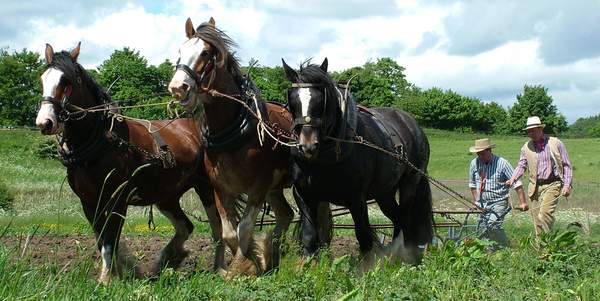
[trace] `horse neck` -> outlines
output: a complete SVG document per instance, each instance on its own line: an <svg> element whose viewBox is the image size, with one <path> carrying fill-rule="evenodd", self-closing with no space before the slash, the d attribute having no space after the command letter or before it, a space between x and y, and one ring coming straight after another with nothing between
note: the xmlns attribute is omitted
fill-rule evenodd
<svg viewBox="0 0 600 301"><path fill-rule="evenodd" d="M99 128L100 124L98 124L99 113L88 113L86 116L79 120L72 119L65 122L63 134L63 139L68 148L72 150L79 148L90 142L91 139L95 139L100 134L99 131L105 131ZM86 87L76 91L74 90L69 102L80 107L86 108L101 103L102 101L92 94Z"/></svg>
<svg viewBox="0 0 600 301"><path fill-rule="evenodd" d="M233 100L219 96L213 96L208 93L206 93L201 101L204 101L204 113L205 117L204 126L207 126L210 131L215 133L228 127L237 119L240 113L241 104ZM235 80L233 75L223 69L217 70L217 72L211 88L221 93L235 97L240 99L241 91L240 84Z"/></svg>

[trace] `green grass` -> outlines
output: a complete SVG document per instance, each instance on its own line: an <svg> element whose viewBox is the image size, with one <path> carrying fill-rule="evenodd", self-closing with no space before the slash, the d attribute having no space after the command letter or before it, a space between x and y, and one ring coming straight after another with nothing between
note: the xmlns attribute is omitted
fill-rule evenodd
<svg viewBox="0 0 600 301"><path fill-rule="evenodd" d="M169 270L154 281L129 279L114 282L110 287L100 286L90 274L98 271L98 263L90 260L89 247L83 257L88 259L69 264L51 262L41 265L30 265L27 258L21 258L0 243L0 299L91 299L114 300L133 299L152 300L221 299L294 300L298 299L387 300L391 299L414 300L523 300L596 300L600 294L600 223L598 219L600 208L597 168L600 164L600 139L564 139L574 165L575 189L569 201L562 201L557 216L557 228L563 230L573 221L583 221L590 229L590 236L581 235L563 245L550 243L544 249L531 242L531 221L528 213L513 213L507 218L506 227L509 237L516 243L514 248L490 254L482 253L483 244L477 241L472 245L445 244L428 251L421 266L411 267L389 263L362 276L357 275L358 259L346 257L331 260L325 252L314 266L296 270L297 255L284 256L279 272L256 278L239 278L228 283L218 276L200 271L190 274ZM64 181L66 170L57 160L42 159L37 156L37 146L50 139L32 131L0 131L0 180L5 183L14 199L10 210L0 210L0 236L22 236L35 232L40 235L92 234L83 216L79 201ZM430 174L436 178L447 180L447 184L467 196L466 180L468 165L473 156L467 149L482 135L454 133L436 130L426 130L431 146ZM172 230L167 220L155 211L157 231L148 231L146 209L131 207L124 230L125 235L172 236ZM491 136L495 152L515 164L526 137ZM182 201L185 210L197 216L204 215L195 194L187 193ZM434 189L435 207L452 208L461 205L449 200L448 196ZM195 221L195 235L208 235L208 225ZM389 222L378 213L374 212L372 223ZM353 236L353 230L338 230L335 235ZM338 222L350 223L349 217L341 217Z"/></svg>
<svg viewBox="0 0 600 301"><path fill-rule="evenodd" d="M600 294L600 249L581 236L568 237L557 235L550 236L542 246L531 242L528 235L517 237L516 247L489 254L485 253L485 244L478 241L457 244L449 243L429 249L421 265L413 267L388 262L376 267L362 276L357 274L359 262L354 258L346 256L331 260L325 250L313 265L297 269L298 256L291 254L285 257L278 272L257 278L241 277L228 282L213 274L200 271L186 275L169 269L156 280L139 280L129 279L113 282L108 288L100 285L88 275L96 268L93 262L87 260L69 263L51 263L41 266L29 266L26 258L14 260L7 249L0 247L0 299L12 299L17 298L29 300L47 299L52 300L60 299L121 300L125 299L158 300L300 300L433 300L595 300Z"/></svg>

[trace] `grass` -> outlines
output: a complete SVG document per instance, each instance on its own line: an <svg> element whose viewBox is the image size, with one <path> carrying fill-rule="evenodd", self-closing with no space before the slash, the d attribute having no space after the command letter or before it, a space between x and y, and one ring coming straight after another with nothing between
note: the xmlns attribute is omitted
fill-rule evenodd
<svg viewBox="0 0 600 301"><path fill-rule="evenodd" d="M575 189L569 201L562 201L557 216L557 228L563 232L572 221L587 221L591 235L579 235L561 244L562 236L557 232L543 248L531 241L531 220L528 213L512 213L506 221L507 234L516 243L514 248L490 254L483 253L484 243L477 241L466 244L445 243L428 251L421 266L411 267L388 263L362 276L357 275L358 260L349 256L333 259L325 251L314 265L300 270L295 267L298 257L293 252L284 257L279 272L256 278L240 278L227 282L215 275L200 270L190 274L169 270L155 280L134 280L116 281L109 287L100 286L91 275L98 270L98 263L90 258L90 249L81 252L82 260L67 263L50 261L41 265L31 265L27 257L19 258L18 251L0 244L0 299L140 299L144 300L221 299L293 300L297 299L384 300L392 299L413 300L463 300L467 299L512 300L593 300L600 296L600 243L600 207L597 168L600 164L600 139L564 139L574 167ZM49 139L31 131L0 131L0 181L5 183L14 199L10 210L0 209L0 236L25 236L34 232L38 235L92 235L83 215L79 201L64 181L66 170L57 160L42 159L37 156L37 148ZM469 161L474 157L467 150L480 135L455 133L436 130L426 130L431 146L430 174L467 196L466 180ZM153 232L147 228L146 208L130 208L123 235L172 236L172 230L167 219L155 213L157 229ZM526 137L491 136L492 142L498 146L493 151L515 164ZM195 195L189 191L181 201L185 210L197 216L204 214ZM435 208L454 208L461 205L450 200L448 196L434 189ZM195 221L195 235L208 235L208 225ZM372 223L388 222L379 212L373 211ZM335 235L353 236L353 230L338 230ZM339 222L350 223L348 216L338 218Z"/></svg>
<svg viewBox="0 0 600 301"><path fill-rule="evenodd" d="M0 298L12 299L17 297L29 300L83 298L93 300L121 300L125 299L146 300L248 300L392 300L524 300L595 300L600 293L600 271L596 268L600 263L600 251L582 236L563 232L548 236L547 243L542 246L532 243L527 235L516 237L516 247L489 254L485 252L485 243L476 240L458 244L450 242L428 250L421 265L414 267L388 262L376 267L362 276L356 273L359 264L355 258L344 256L333 260L325 250L314 264L300 269L296 264L298 256L291 254L285 257L277 273L260 277L241 277L228 282L213 274L200 271L188 274L168 270L155 280L136 280L114 281L108 288L100 285L88 275L97 267L89 259L78 262L64 263L50 263L40 266L29 266L26 258L14 260L7 249L0 246Z"/></svg>

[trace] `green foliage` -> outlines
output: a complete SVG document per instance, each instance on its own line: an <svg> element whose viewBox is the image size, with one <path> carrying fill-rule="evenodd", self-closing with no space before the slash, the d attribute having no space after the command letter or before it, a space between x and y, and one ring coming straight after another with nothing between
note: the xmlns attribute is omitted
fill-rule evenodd
<svg viewBox="0 0 600 301"><path fill-rule="evenodd" d="M256 65L256 61L252 61L249 65L253 67L244 68L246 72L249 72L252 80L257 86L261 92L262 99L266 101L275 101L281 103L287 103L287 95L286 91L290 87L290 83L286 80L283 68L279 66L273 68L264 66Z"/></svg>
<svg viewBox="0 0 600 301"><path fill-rule="evenodd" d="M148 65L147 60L140 55L138 51L131 50L127 47L121 50L115 50L108 60L104 61L98 68L98 76L100 84L107 89L111 84L110 94L115 101L118 101L120 106L128 106L154 103L164 100L157 97L167 93L167 86L173 73L173 66L168 60L164 62L157 67ZM133 117L149 119L162 119L166 118L166 111L164 107L146 107L133 109L124 113Z"/></svg>
<svg viewBox="0 0 600 301"><path fill-rule="evenodd" d="M588 137L592 137L599 138L600 136L600 115L595 115L597 116L593 116L585 118L580 118L573 124L569 128L567 132L567 136L578 138Z"/></svg>
<svg viewBox="0 0 600 301"><path fill-rule="evenodd" d="M559 113L555 105L552 104L553 100L551 96L547 93L548 89L540 85L534 86L525 85L523 94L517 95L517 101L513 106L509 108L509 115L507 129L513 133L522 133L526 123L528 116L539 116L543 123L546 124L544 131L548 133L555 134L564 132L567 128L567 123L565 117Z"/></svg>
<svg viewBox="0 0 600 301"><path fill-rule="evenodd" d="M413 96L411 102L406 104L407 111L411 112L423 125L440 129L457 130L465 132L484 132L489 133L494 132L498 133L504 130L506 118L506 112L501 106L494 102L487 104L482 103L479 99L463 96L451 90L443 91L438 88L432 88L422 92L413 92Z"/></svg>
<svg viewBox="0 0 600 301"><path fill-rule="evenodd" d="M401 107L402 100L410 93L412 86L405 78L404 72L405 68L399 65L392 58L380 58L375 63L371 62L366 63L361 67L354 67L341 72L336 72L332 73L332 78L337 81L342 83L346 83L353 77L350 87L351 91L358 102L366 106L396 106Z"/></svg>
<svg viewBox="0 0 600 301"><path fill-rule="evenodd" d="M49 138L42 138L44 139L39 139L39 141L35 146L35 151L36 155L40 158L51 159L58 159L59 157L57 150L58 146L58 145L55 139Z"/></svg>
<svg viewBox="0 0 600 301"><path fill-rule="evenodd" d="M14 200L14 197L10 191L7 185L4 181L0 179L0 211L3 210L8 210L12 209Z"/></svg>
<svg viewBox="0 0 600 301"><path fill-rule="evenodd" d="M577 243L578 232L567 230L560 231L556 230L552 232L540 234L540 238L532 243L533 247L541 253L540 259L552 262L558 262L570 263L578 256L581 245Z"/></svg>
<svg viewBox="0 0 600 301"><path fill-rule="evenodd" d="M41 88L39 77L41 76L43 64L38 54L24 49L22 51L9 54L6 49L0 49L0 125L33 125L37 111L37 107L41 97Z"/></svg>

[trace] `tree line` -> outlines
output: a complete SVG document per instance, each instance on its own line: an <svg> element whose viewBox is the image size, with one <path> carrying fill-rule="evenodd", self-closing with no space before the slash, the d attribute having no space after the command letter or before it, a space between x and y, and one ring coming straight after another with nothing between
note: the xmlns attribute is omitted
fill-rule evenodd
<svg viewBox="0 0 600 301"><path fill-rule="evenodd" d="M400 108L414 115L422 126L440 129L497 134L512 134L523 133L522 129L528 116L539 115L546 124L546 132L554 134L563 134L579 137L600 137L600 116L581 119L569 127L564 116L559 112L546 88L540 85L524 85L523 91L517 95L512 106L505 108L493 101L487 102L477 98L461 95L455 91L438 88L422 89L406 80L405 69L391 58L380 58L363 65L332 73L332 77L341 84L350 81L349 87L359 104L367 106L392 106ZM123 106L157 103L168 101L167 86L175 67L168 59L157 66L151 65L139 52L129 48L116 50L95 70L89 70L100 85L106 88L110 87L109 94ZM7 126L33 125L41 97L41 87L40 76L46 66L39 54L25 49L11 53L6 49L0 49L0 125ZM253 58L242 72L248 73L261 91L263 99L285 103L286 90L290 85L285 78L283 68L260 65ZM165 107L160 106L127 109L124 113L133 117L151 119L167 119Z"/></svg>

